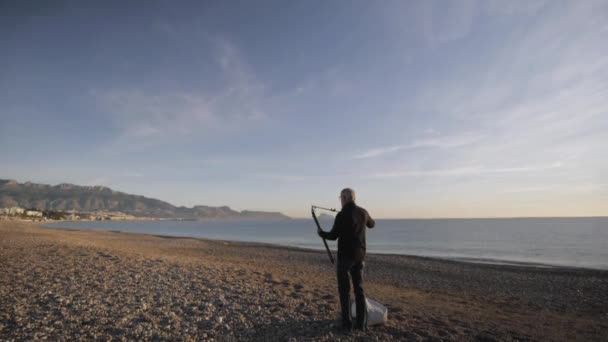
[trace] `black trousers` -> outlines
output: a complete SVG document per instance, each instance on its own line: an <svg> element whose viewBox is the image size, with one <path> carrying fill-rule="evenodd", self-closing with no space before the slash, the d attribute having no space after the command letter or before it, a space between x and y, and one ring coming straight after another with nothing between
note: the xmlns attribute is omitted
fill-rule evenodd
<svg viewBox="0 0 608 342"><path fill-rule="evenodd" d="M352 280L355 296L356 306L356 319L357 317L356 327L367 327L367 310L363 284L363 272L364 262L356 262L343 257L338 259L337 271L338 287L339 291L342 315L342 321L343 325L348 327L352 326L352 323L350 311L350 281Z"/></svg>

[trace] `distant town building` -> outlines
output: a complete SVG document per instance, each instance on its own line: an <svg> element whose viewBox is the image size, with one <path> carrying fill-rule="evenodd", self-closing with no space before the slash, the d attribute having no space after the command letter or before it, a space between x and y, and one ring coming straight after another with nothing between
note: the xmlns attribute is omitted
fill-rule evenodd
<svg viewBox="0 0 608 342"><path fill-rule="evenodd" d="M71 210L67 212L48 210L44 211L34 210L28 210L18 207L13 207L9 208L0 208L0 218L5 219L12 219L16 218L27 219L24 216L28 219L36 221L41 220L68 220L72 221L85 220L115 220L120 221L135 220L142 219L132 215L120 212L110 212L106 211L90 212L79 212L75 210Z"/></svg>
<svg viewBox="0 0 608 342"><path fill-rule="evenodd" d="M42 217L43 215L43 213L39 211L31 210L29 210L25 212L26 216L33 217Z"/></svg>
<svg viewBox="0 0 608 342"><path fill-rule="evenodd" d="M18 207L13 207L9 208L0 208L0 215L19 215L24 213L25 211L25 209Z"/></svg>
<svg viewBox="0 0 608 342"><path fill-rule="evenodd" d="M13 207L9 208L9 215L19 215L24 213L25 211L25 209L18 207Z"/></svg>
<svg viewBox="0 0 608 342"><path fill-rule="evenodd" d="M66 219L72 221L80 220L80 216L73 213L71 214L66 216Z"/></svg>

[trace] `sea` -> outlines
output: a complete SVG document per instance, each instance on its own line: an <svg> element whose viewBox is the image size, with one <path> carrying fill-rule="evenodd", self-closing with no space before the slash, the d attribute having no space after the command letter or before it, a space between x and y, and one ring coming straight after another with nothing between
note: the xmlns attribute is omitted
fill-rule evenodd
<svg viewBox="0 0 608 342"><path fill-rule="evenodd" d="M376 227L367 231L368 253L410 255L451 259L469 262L501 264L513 264L537 267L563 266L598 269L608 269L608 217L583 217L579 218L515 218L493 219L382 219L376 220ZM46 224L47 227L115 231L170 236L264 243L320 250L325 248L316 233L316 227L313 219L293 219L282 221L90 221L61 222ZM322 220L321 224L325 230L331 229L332 220ZM334 252L337 244L333 241L327 241Z"/></svg>

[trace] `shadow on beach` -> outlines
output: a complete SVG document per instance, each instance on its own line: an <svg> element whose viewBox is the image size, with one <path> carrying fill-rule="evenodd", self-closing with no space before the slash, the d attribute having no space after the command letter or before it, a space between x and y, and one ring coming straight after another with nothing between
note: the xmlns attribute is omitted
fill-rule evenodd
<svg viewBox="0 0 608 342"><path fill-rule="evenodd" d="M408 329L387 325L369 327L367 333L355 330L351 332L344 332L339 327L339 321L326 319L318 320L308 320L286 319L285 321L266 324L255 325L246 335L254 340L290 340L331 341L339 340L344 341L375 341L387 339L402 341L417 341L436 340L447 341L458 340L460 336L447 323L436 319L426 320L419 325L411 325ZM506 338L513 337L517 340L526 341L533 340L528 336L522 335L502 336L497 332L472 329L469 338L474 341L498 341Z"/></svg>
<svg viewBox="0 0 608 342"><path fill-rule="evenodd" d="M288 340L293 337L297 337L298 340L302 339L307 340L321 341L326 340L374 340L376 333L380 332L390 335L393 339L400 340L416 340L423 337L414 333L388 326L378 326L370 327L367 332L362 332L355 330L351 332L345 332L340 329L338 320L323 319L319 320L312 319L308 320L299 320L289 318L283 321L266 324L255 325L247 335L251 337L255 340Z"/></svg>

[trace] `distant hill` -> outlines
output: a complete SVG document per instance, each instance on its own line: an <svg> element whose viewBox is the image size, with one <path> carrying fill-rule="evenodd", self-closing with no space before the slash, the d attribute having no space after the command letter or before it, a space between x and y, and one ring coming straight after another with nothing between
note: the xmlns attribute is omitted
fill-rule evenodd
<svg viewBox="0 0 608 342"><path fill-rule="evenodd" d="M41 210L52 210L63 211L74 210L82 212L104 211L119 212L141 217L174 218L202 220L214 219L235 219L272 220L289 219L289 217L278 212L247 211L236 211L227 206L214 207L210 206L177 207L167 202L147 197L119 192L103 186L81 186L65 183L53 186L28 182L22 183L12 180L0 180L0 207L11 207L16 206L26 208L35 208Z"/></svg>

